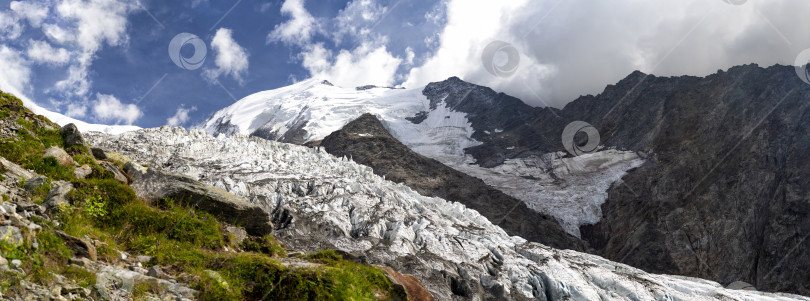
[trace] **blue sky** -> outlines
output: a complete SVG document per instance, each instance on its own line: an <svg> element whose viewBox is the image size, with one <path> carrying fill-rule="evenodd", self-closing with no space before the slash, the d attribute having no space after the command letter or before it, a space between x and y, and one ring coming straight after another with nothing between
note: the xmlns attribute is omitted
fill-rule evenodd
<svg viewBox="0 0 810 301"><path fill-rule="evenodd" d="M0 0L0 85L0 89L21 95L48 109L91 123L128 124L150 127L168 124L190 126L201 122L216 111L251 93L285 86L314 76L348 87L370 84L415 87L454 76L518 96L531 105L560 107L580 95L596 93L635 70L662 75L705 75L740 63L793 64L798 53L810 46L810 1L777 0L769 1L746 1L738 6L723 0L601 1L575 0L366 0L190 1L130 0L39 0L23 2ZM169 42L181 32L196 35L205 46L206 58L198 69L186 70L173 63L169 53ZM515 58L497 50L487 62L487 47L497 41L517 51ZM492 66L504 66L513 59L518 67L507 75L493 73ZM191 58L195 48L187 44L180 50L181 57Z"/></svg>
<svg viewBox="0 0 810 301"><path fill-rule="evenodd" d="M129 1L130 7L125 14L126 23L119 42L101 41L100 49L92 53L93 58L84 78L90 85L89 92L79 94L54 88L57 82L69 77L70 68L78 64L74 58L58 63L31 64L31 78L26 95L44 107L92 122L107 123L132 123L146 127L163 125L182 107L188 111L189 119L181 124L188 125L199 122L215 111L251 93L283 86L310 77L309 71L302 66L298 54L302 47L278 40L268 40L268 35L287 18L280 11L283 1L174 1L142 0L140 5ZM415 28L424 25L424 15L436 7L432 1L410 1L391 11L386 18L380 18L375 30L382 33L400 31L409 38L392 40L389 44L391 54L404 57L406 48L427 51L423 36L441 28L439 24ZM210 46L213 39L222 28L230 32L230 39L243 49L249 63L237 76L225 74L212 81L205 77L206 70L217 70L216 51ZM168 54L169 43L175 35L185 32L199 36L207 46L207 56L201 68L187 71L175 65ZM14 39L5 39L3 43L20 50L30 48L33 41L44 41L71 51L70 57L79 57L76 43L57 44L45 33L42 25L37 28L21 20L22 32ZM96 116L91 104L99 99L99 94L113 96L124 106L134 103L142 114L136 119ZM303 7L315 18L323 20L323 31L334 31L331 20L346 9L347 1L308 1ZM317 34L312 37L312 43L323 43L330 51L342 46L352 49L361 41L349 35L344 36L339 46L326 34ZM41 23L65 24L68 28L71 21L61 17L52 9ZM84 113L70 112L69 104L85 104ZM195 49L187 45L180 50L184 57L190 57ZM413 19L415 25L402 30L403 20ZM11 1L0 1L0 7L10 7ZM58 1L42 1L43 4L58 5ZM417 41L410 45L407 40Z"/></svg>

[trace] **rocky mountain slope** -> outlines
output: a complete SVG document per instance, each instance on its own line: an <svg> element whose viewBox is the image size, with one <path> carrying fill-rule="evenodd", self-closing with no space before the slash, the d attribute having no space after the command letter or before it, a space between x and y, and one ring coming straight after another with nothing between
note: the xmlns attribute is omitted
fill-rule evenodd
<svg viewBox="0 0 810 301"><path fill-rule="evenodd" d="M179 127L141 130L117 135L93 134L88 138L94 145L119 152L153 167L185 175L243 197L273 214L277 237L289 246L302 249L333 248L352 254L364 262L387 265L412 274L424 284L436 299L445 300L466 298L481 299L496 298L554 300L562 299L581 300L609 299L614 300L769 300L808 299L800 296L727 289L714 282L689 278L650 274L628 266L583 253L554 249L507 234L477 212L457 203L420 195L404 185L392 183L373 173L371 168L327 154L323 149L309 148L238 135L213 137L201 131L185 131Z"/></svg>
<svg viewBox="0 0 810 301"><path fill-rule="evenodd" d="M753 65L737 67L704 78L690 77L663 78L635 73L598 96L582 98L568 105L564 110L598 127L606 145L636 150L651 154L649 163L630 172L623 180L627 186L614 186L603 208L604 218L594 226L585 228L582 235L607 257L650 271L704 277L722 282L745 281L763 290L783 290L810 295L810 245L810 209L808 201L810 165L804 159L810 152L810 87L795 76L794 67L777 66L762 68Z"/></svg>
<svg viewBox="0 0 810 301"><path fill-rule="evenodd" d="M250 102L255 113L278 107L287 114L298 111L296 120L308 134L302 141L318 140L366 111L378 117L392 136L416 152L465 173L483 179L485 183L525 202L529 208L555 217L567 232L587 240L598 254L654 272L705 277L725 284L744 280L763 290L781 290L809 294L810 258L803 250L810 248L807 200L806 164L800 158L808 154L807 85L796 77L793 66L760 67L748 64L705 77L658 77L637 72L595 96L583 96L561 109L531 107L513 97L454 78L410 90L370 89L376 94L357 97L356 92L339 92L335 102L329 93L342 90L335 86L323 91L297 88L250 97L217 114L221 118L260 125L262 120L243 117L237 107ZM568 123L580 120L592 123L601 135L602 152L572 158L562 153L561 132ZM340 113L339 119L316 112L327 108ZM206 129L215 133L218 120L211 119ZM283 101L306 100L302 108ZM354 159L365 163L367 159L355 153Z"/></svg>
<svg viewBox="0 0 810 301"><path fill-rule="evenodd" d="M331 249L303 254L278 243L272 235L273 226L270 213L242 198L185 176L143 166L121 155L90 147L74 124L61 127L27 109L17 97L0 92L0 274L0 300L348 300L384 299L389 300L432 300L418 279L393 270L346 260Z"/></svg>
<svg viewBox="0 0 810 301"><path fill-rule="evenodd" d="M452 202L459 202L469 208L477 211L510 234L557 248L570 249L582 251L584 247L582 241L566 233L553 217L541 214L527 207L525 203L509 196L478 179L446 166L437 161L418 154L411 150L391 136L378 119L370 114L364 114L341 129L324 138L320 145L329 153L339 157L350 157L356 162L373 168L374 173L394 182L403 183L423 195L439 197Z"/></svg>

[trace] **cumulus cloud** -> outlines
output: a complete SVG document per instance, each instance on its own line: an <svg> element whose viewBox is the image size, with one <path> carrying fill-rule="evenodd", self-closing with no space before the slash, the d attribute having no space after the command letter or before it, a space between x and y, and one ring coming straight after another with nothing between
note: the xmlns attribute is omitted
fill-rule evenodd
<svg viewBox="0 0 810 301"><path fill-rule="evenodd" d="M128 39L126 32L128 14L138 9L134 3L116 0L63 0L56 6L55 11L62 21L58 24L49 23L43 24L43 31L53 42L65 45L77 46L79 53L74 64L69 68L68 77L56 84L55 89L68 97L85 96L89 91L90 82L87 76L95 54L103 45L118 46L126 43Z"/></svg>
<svg viewBox="0 0 810 301"><path fill-rule="evenodd" d="M86 116L87 108L87 106L81 103L68 103L67 106L67 110L65 111L65 115L70 117L77 118L82 118Z"/></svg>
<svg viewBox="0 0 810 301"><path fill-rule="evenodd" d="M267 43L279 41L290 44L303 45L308 44L313 35L317 30L318 25L315 19L304 7L304 0L287 0L282 4L281 13L290 17L288 21L278 25L274 29L267 37Z"/></svg>
<svg viewBox="0 0 810 301"><path fill-rule="evenodd" d="M187 123L190 119L189 114L190 113L197 110L197 106L193 106L189 108L185 107L182 103L177 109L176 114L171 117L167 119L166 124L170 126L180 126Z"/></svg>
<svg viewBox="0 0 810 301"><path fill-rule="evenodd" d="M765 2L749 1L741 5L732 5L723 1L690 0L676 1L633 1L607 2L580 0L561 1L553 0L527 1L450 0L446 10L447 23L439 35L439 45L421 66L410 71L404 86L413 87L455 76L514 95L533 105L550 105L560 107L580 95L598 93L607 85L617 82L634 70L661 75L707 75L719 69L752 62L767 65L778 63L791 64L798 53L810 46L810 20L804 13L810 10L810 1L777 0ZM495 76L487 72L482 61L482 51L491 41L502 40L514 46L520 52L520 61L516 74L506 78Z"/></svg>
<svg viewBox="0 0 810 301"><path fill-rule="evenodd" d="M61 65L67 63L70 59L70 54L65 48L55 48L45 41L39 41L29 40L29 47L27 50L27 56L35 62L57 65Z"/></svg>
<svg viewBox="0 0 810 301"><path fill-rule="evenodd" d="M40 3L32 1L28 1L24 2L20 1L12 1L10 4L10 9L16 13L20 17L27 20L31 26L38 28L46 18L49 10L46 3Z"/></svg>
<svg viewBox="0 0 810 301"><path fill-rule="evenodd" d="M301 54L303 60L302 65L307 68L313 77L326 79L339 86L353 87L370 84L385 86L394 85L396 71L402 60L389 53L385 46L373 47L369 44L364 44L351 51L341 50L338 54L333 56L332 52L324 48L322 44L315 44Z"/></svg>
<svg viewBox="0 0 810 301"><path fill-rule="evenodd" d="M247 51L242 47L233 39L231 30L226 28L219 28L210 44L216 54L215 61L216 69L209 69L204 72L203 76L212 82L222 75L230 76L241 84L243 83L243 77L247 72L249 64Z"/></svg>
<svg viewBox="0 0 810 301"><path fill-rule="evenodd" d="M31 76L31 72L29 63L23 56L21 52L4 45L0 45L0 66L3 66L3 72L0 72L0 89L13 94L19 95L23 95L22 91L25 91L29 83Z"/></svg>
<svg viewBox="0 0 810 301"><path fill-rule="evenodd" d="M112 122L130 125L143 115L141 111L135 104L122 104L117 98L112 95L97 93L95 102L93 104L93 112L98 120L105 122Z"/></svg>
<svg viewBox="0 0 810 301"><path fill-rule="evenodd" d="M373 32L373 28L389 9L372 0L360 0L350 1L344 9L340 10L334 19L324 20L317 20L305 9L301 0L286 0L281 9L283 14L290 15L291 19L275 28L268 37L268 42L283 42L291 46L301 48L297 58L301 60L302 66L308 70L311 77L326 79L337 85L351 87L370 84L379 85L394 85L396 81L396 73L403 60L389 51L387 45L387 37ZM322 42L312 42L313 35L319 33L318 28L327 27L335 29L322 32L324 37L339 45L351 37L353 49L339 48L333 51Z"/></svg>

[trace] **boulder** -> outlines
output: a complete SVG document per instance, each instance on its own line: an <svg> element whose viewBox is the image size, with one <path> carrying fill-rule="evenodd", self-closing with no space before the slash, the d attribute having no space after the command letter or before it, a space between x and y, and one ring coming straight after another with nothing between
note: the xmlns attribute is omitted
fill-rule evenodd
<svg viewBox="0 0 810 301"><path fill-rule="evenodd" d="M73 185L71 183L62 181L57 181L54 188L52 188L45 200L44 205L46 211L52 211L60 207L69 205L69 201L67 199L67 194L73 189Z"/></svg>
<svg viewBox="0 0 810 301"><path fill-rule="evenodd" d="M74 252L75 256L84 257L94 261L97 260L97 255L96 250L92 243L84 239L82 239L72 236L61 231L55 231L56 235L63 239L66 246Z"/></svg>
<svg viewBox="0 0 810 301"><path fill-rule="evenodd" d="M17 206L15 203L7 202L0 201L0 214L13 214L17 212Z"/></svg>
<svg viewBox="0 0 810 301"><path fill-rule="evenodd" d="M24 185L24 189L30 193L33 193L45 184L47 178L40 176L34 178L26 180Z"/></svg>
<svg viewBox="0 0 810 301"><path fill-rule="evenodd" d="M80 167L79 167L74 170L74 176L79 179L84 179L92 173L92 167L91 169L88 165L84 165Z"/></svg>
<svg viewBox="0 0 810 301"><path fill-rule="evenodd" d="M11 245L17 247L22 245L24 241L22 233L18 227L12 226L0 226L0 241Z"/></svg>
<svg viewBox="0 0 810 301"><path fill-rule="evenodd" d="M189 204L200 210L213 214L219 219L228 223L244 227L249 234L258 236L272 234L273 228L270 214L257 205L251 203L246 199L209 185L204 184L189 177L144 167L131 161L125 164L124 169L133 179L132 187L137 196L151 201L165 198L169 198Z"/></svg>
<svg viewBox="0 0 810 301"><path fill-rule="evenodd" d="M234 244L238 246L242 244L247 237L247 233L246 230L240 227L230 226L225 227L225 232L232 235L233 241Z"/></svg>
<svg viewBox="0 0 810 301"><path fill-rule="evenodd" d="M19 212L24 212L26 211L34 213L39 215L44 213L45 212L44 208L40 205L30 202L25 201L21 201L16 203L18 213Z"/></svg>
<svg viewBox="0 0 810 301"><path fill-rule="evenodd" d="M106 171L111 173L116 181L117 181L123 184L129 184L129 179L126 174L124 174L118 166L112 163L108 162L101 162L99 165Z"/></svg>
<svg viewBox="0 0 810 301"><path fill-rule="evenodd" d="M44 157L53 157L60 165L65 166L69 166L75 164L72 158L66 151L61 148L53 146L45 150Z"/></svg>
<svg viewBox="0 0 810 301"><path fill-rule="evenodd" d="M145 275L152 277L166 280L173 279L173 277L162 271L159 266L151 266Z"/></svg>
<svg viewBox="0 0 810 301"><path fill-rule="evenodd" d="M16 181L23 179L31 179L37 176L37 174L25 169L20 166L9 161L4 158L0 157L0 169L5 170L4 177L13 179Z"/></svg>
<svg viewBox="0 0 810 301"><path fill-rule="evenodd" d="M99 160L106 160L108 157L106 153L103 149L99 148L91 148L91 152L94 157Z"/></svg>
<svg viewBox="0 0 810 301"><path fill-rule="evenodd" d="M64 126L59 130L64 140L66 147L76 146L80 146L89 147L86 141L83 137L81 133L78 129L75 124L71 123Z"/></svg>

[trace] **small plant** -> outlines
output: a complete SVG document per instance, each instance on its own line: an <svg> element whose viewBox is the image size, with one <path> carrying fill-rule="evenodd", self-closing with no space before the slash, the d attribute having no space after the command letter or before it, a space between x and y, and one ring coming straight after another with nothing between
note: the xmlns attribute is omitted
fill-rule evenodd
<svg viewBox="0 0 810 301"><path fill-rule="evenodd" d="M85 215L91 218L101 218L105 217L108 213L106 209L107 205L104 201L101 196L97 195L93 195L85 199L82 205L82 210Z"/></svg>

